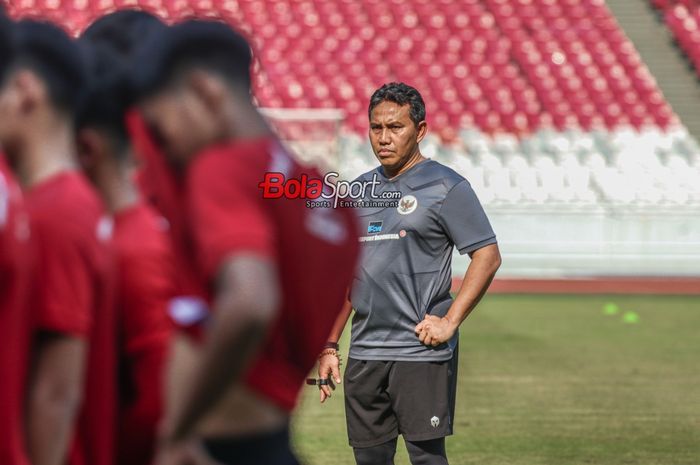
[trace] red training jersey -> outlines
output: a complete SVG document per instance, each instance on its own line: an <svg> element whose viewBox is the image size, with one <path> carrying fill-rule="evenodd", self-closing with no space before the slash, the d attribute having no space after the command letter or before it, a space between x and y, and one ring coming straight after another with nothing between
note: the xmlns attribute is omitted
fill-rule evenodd
<svg viewBox="0 0 700 465"><path fill-rule="evenodd" d="M77 172L68 171L50 177L27 192L26 201L31 220L33 243L38 253L35 300L36 330L64 334L85 339L89 344L82 406L73 436L68 463L72 465L109 465L113 464L116 414L116 323L114 305L111 245L111 222L105 217L101 203L86 179Z"/></svg>
<svg viewBox="0 0 700 465"><path fill-rule="evenodd" d="M178 244L179 251L173 258L177 271L174 280L178 298L173 300L169 313L179 327L195 337L201 337L201 324L206 315L206 289L198 278L196 271L189 264L193 262L195 254L191 239L187 232L187 217L183 207L185 202L184 181L169 165L151 135L140 113L134 108L127 115L127 125L133 147L140 163L136 181L144 198L168 221L170 235L174 244Z"/></svg>
<svg viewBox="0 0 700 465"><path fill-rule="evenodd" d="M114 214L114 245L117 269L119 332L119 420L117 448L117 463L123 465L147 465L152 462L158 424L163 411L163 390L164 372L172 327L166 312L171 300L175 295L173 276L174 272L171 247L167 222L143 202Z"/></svg>
<svg viewBox="0 0 700 465"><path fill-rule="evenodd" d="M300 178L302 174L321 179L315 171L303 168L272 138L261 138L212 146L196 156L188 168L186 190L190 232L198 260L191 266L199 271L201 281L207 285L213 283L220 267L226 258L234 254L252 252L276 261L282 294L281 306L260 352L245 376L247 385L283 409L291 411L295 405L298 393L324 344L341 308L354 271L358 248L354 212L348 209L308 208L304 199L263 199L259 185L266 172L281 172L288 178Z"/></svg>
<svg viewBox="0 0 700 465"><path fill-rule="evenodd" d="M24 426L22 420L26 373L29 351L30 316L27 301L30 278L30 230L21 192L5 164L2 154L0 154L0 464L29 465L24 448Z"/></svg>

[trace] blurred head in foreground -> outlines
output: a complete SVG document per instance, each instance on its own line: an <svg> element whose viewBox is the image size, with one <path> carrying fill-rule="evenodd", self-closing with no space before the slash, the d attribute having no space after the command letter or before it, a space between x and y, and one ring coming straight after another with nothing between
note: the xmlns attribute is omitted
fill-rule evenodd
<svg viewBox="0 0 700 465"><path fill-rule="evenodd" d="M153 34L161 31L167 27L159 18L148 12L137 10L119 10L101 17L94 21L81 35L79 42L94 45L105 45L112 49L116 54L125 59L131 59L140 46Z"/></svg>
<svg viewBox="0 0 700 465"><path fill-rule="evenodd" d="M209 145L231 139L267 134L269 130L252 103L250 70L252 55L248 41L224 23L192 20L182 23L153 36L137 55L132 72L133 83L139 94L139 107L156 140L172 164L182 167L199 151Z"/></svg>
<svg viewBox="0 0 700 465"><path fill-rule="evenodd" d="M13 24L11 22L5 15L2 9L2 5L0 5L0 86L3 81L5 74L12 59L12 28Z"/></svg>
<svg viewBox="0 0 700 465"><path fill-rule="evenodd" d="M94 22L83 34L80 39L80 44L87 59L88 69L88 82L85 99L76 119L78 147L81 165L88 176L99 185L105 182L104 178L121 172L127 176L132 161L129 138L125 122L125 114L134 102L134 96L128 74L132 64L133 55L144 40L166 27L158 18L146 12L131 10L122 10L105 16Z"/></svg>
<svg viewBox="0 0 700 465"><path fill-rule="evenodd" d="M12 164L16 166L18 153L31 151L37 144L56 142L55 138L66 138L72 131L75 114L81 104L86 78L84 63L78 47L64 31L53 25L35 21L25 20L15 24L12 30L12 42L11 59L7 62L3 80L0 85L0 140ZM71 141L62 141L60 143L69 146Z"/></svg>

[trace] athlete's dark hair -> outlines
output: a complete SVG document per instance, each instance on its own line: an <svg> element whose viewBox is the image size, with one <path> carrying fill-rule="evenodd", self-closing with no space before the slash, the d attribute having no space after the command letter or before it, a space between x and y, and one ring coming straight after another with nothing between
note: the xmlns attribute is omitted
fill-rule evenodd
<svg viewBox="0 0 700 465"><path fill-rule="evenodd" d="M90 127L106 132L111 137L115 150L115 155L121 157L125 156L129 140L125 120L125 114L135 101L134 94L128 74L133 56L142 42L167 26L156 17L146 12L134 10L121 10L102 17L89 26L81 36L79 42L87 59L88 69L88 82L85 100L76 118L76 127L80 129Z"/></svg>
<svg viewBox="0 0 700 465"><path fill-rule="evenodd" d="M78 46L63 30L53 24L32 20L22 20L13 26L13 36L14 54L9 66L10 70L15 69L29 69L38 75L46 85L51 102L56 108L73 116L79 107L83 98L86 79L85 62Z"/></svg>
<svg viewBox="0 0 700 465"><path fill-rule="evenodd" d="M233 89L250 91L251 83L250 68L252 61L252 53L249 45L244 37L222 22L197 20L188 20L153 36L144 47L139 50L131 73L134 85L140 97L146 97L161 90L187 71L194 69L201 69L220 75Z"/></svg>
<svg viewBox="0 0 700 465"><path fill-rule="evenodd" d="M129 142L129 137L125 122L125 114L134 101L133 94L128 78L128 65L126 60L117 54L114 49L104 44L88 46L84 44L84 53L88 59L89 77L86 92L86 97L76 116L76 129L79 130L87 127L91 127L106 132L111 139L118 157L123 157Z"/></svg>
<svg viewBox="0 0 700 465"><path fill-rule="evenodd" d="M0 85L2 85L8 66L12 60L13 50L11 33L13 25L9 19L5 16L2 5L0 3Z"/></svg>
<svg viewBox="0 0 700 465"><path fill-rule="evenodd" d="M131 57L137 48L154 33L167 27L159 18L148 12L137 10L120 10L101 17L92 23L81 35L80 41L89 43L93 45L104 45L110 47L118 54L123 57Z"/></svg>
<svg viewBox="0 0 700 465"><path fill-rule="evenodd" d="M373 110L376 106L385 101L393 102L401 106L409 104L410 106L409 114L411 119L416 126L421 122L425 120L426 114L425 105L423 99L418 90L402 82L393 82L385 84L374 92L370 100L368 112L370 119Z"/></svg>

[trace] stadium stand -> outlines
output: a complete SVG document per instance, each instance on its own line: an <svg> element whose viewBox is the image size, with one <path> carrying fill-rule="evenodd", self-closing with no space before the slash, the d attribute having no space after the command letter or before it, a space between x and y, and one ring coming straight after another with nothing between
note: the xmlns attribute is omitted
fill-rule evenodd
<svg viewBox="0 0 700 465"><path fill-rule="evenodd" d="M59 22L77 34L98 16L118 8L141 7L174 22L190 16L223 18L250 36L258 58L255 68L255 94L260 106L275 109L342 109L346 119L338 140L340 155L334 164L346 179L377 166L365 136L367 128L366 104L372 91L386 81L401 80L417 87L425 98L431 133L422 146L425 154L452 166L470 180L499 231L506 259L502 273L520 275L549 273L553 275L597 274L700 275L700 221L700 147L679 121L644 63L603 0L49 0L20 0L8 3L8 11L16 17L29 14ZM697 14L675 18L687 6L668 0L654 1L668 8L668 24L678 24L699 61ZM303 139L310 126L298 125L285 135L290 140Z"/></svg>
<svg viewBox="0 0 700 465"><path fill-rule="evenodd" d="M262 107L339 108L347 111L349 128L360 132L366 128L365 105L370 92L384 81L398 79L416 86L424 94L433 127L439 128L443 139L455 139L458 128L475 126L488 133L527 133L553 125L555 129L635 126L655 125L664 129L678 123L652 77L602 0L492 0L432 1L424 0L392 1L392 9L385 8L385 0L336 1L316 0L301 1L197 0L190 2L179 0L21 0L8 7L18 17L29 11L62 23L77 34L95 17L118 7L141 6L174 21L189 16L219 16L247 32L254 39L260 62L256 90Z"/></svg>
<svg viewBox="0 0 700 465"><path fill-rule="evenodd" d="M699 77L700 75L700 8L696 3L693 7L688 1L684 3L672 4L666 5L664 11L664 20L667 25L673 34L679 46L693 65Z"/></svg>
<svg viewBox="0 0 700 465"><path fill-rule="evenodd" d="M462 130L459 143L451 145L442 144L434 138L428 138L423 145L423 153L449 165L468 178L484 203L488 205L511 205L516 206L559 205L594 206L621 204L667 206L700 205L700 170L690 168L700 166L700 151L692 138L681 128L663 133L657 128L648 128L639 133L629 129L610 133L603 131L588 133L576 129L563 132L539 131L525 138L503 135L494 138L476 130ZM350 177L361 174L375 166L370 147L358 136L345 136L343 152L355 154L346 158L341 170Z"/></svg>

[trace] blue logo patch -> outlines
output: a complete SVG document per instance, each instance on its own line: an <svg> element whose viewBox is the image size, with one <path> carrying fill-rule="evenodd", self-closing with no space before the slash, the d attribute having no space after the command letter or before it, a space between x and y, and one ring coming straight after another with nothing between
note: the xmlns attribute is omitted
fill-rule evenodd
<svg viewBox="0 0 700 465"><path fill-rule="evenodd" d="M375 221L369 223L367 231L368 234L376 234L381 232L382 230L382 226L383 222L381 221Z"/></svg>

